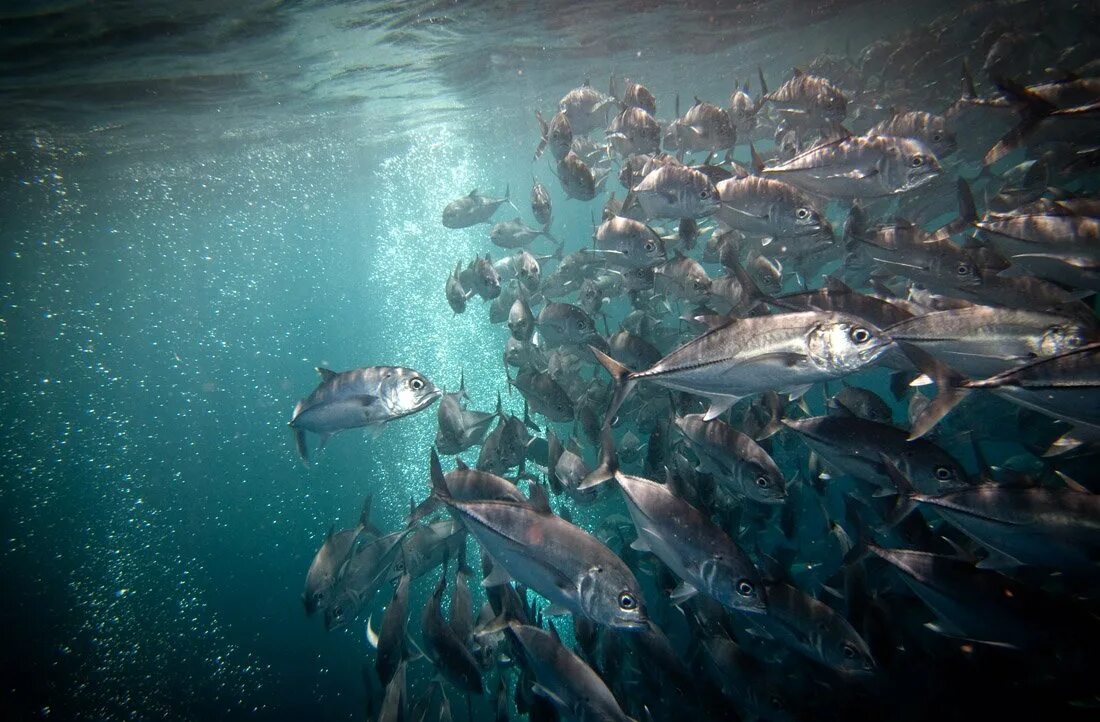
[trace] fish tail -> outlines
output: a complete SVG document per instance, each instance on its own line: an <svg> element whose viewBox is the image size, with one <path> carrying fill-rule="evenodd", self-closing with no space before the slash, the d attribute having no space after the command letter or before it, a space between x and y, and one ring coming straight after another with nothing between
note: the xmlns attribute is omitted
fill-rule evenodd
<svg viewBox="0 0 1100 722"><path fill-rule="evenodd" d="M1041 121L1057 110L1056 106L1017 83L1006 78L996 78L995 83L1004 95L1016 104L1021 115L1021 122L1005 134L987 153L982 164L988 166L994 164L1020 146L1028 135L1032 133Z"/></svg>
<svg viewBox="0 0 1100 722"><path fill-rule="evenodd" d="M578 491L582 491L593 488L615 477L618 472L618 461L614 446L614 440L609 423L605 423L601 430L601 447L599 461L595 469L591 471L577 487Z"/></svg>
<svg viewBox="0 0 1100 722"><path fill-rule="evenodd" d="M432 497L444 503L449 503L452 499L451 494L446 484L439 457L434 447L432 447L430 457L430 471L432 490Z"/></svg>
<svg viewBox="0 0 1100 722"><path fill-rule="evenodd" d="M629 368L615 360L599 349L590 345L590 349L600 363L611 375L615 383L616 393L605 417L604 426L610 428L611 424L624 400L633 388L637 381L631 377L631 372Z"/></svg>
<svg viewBox="0 0 1100 722"><path fill-rule="evenodd" d="M937 385L937 394L927 405L914 421L910 430L909 440L914 440L926 434L964 398L968 391L964 386L965 380L960 374L925 351L912 344L900 340L895 342L902 351L919 370Z"/></svg>
<svg viewBox="0 0 1100 722"><path fill-rule="evenodd" d="M917 499L917 493L909 479L894 463L891 459L884 454L880 453L880 459L885 468L887 475L897 491L897 500L885 523L886 528L892 528L909 516L916 507Z"/></svg>

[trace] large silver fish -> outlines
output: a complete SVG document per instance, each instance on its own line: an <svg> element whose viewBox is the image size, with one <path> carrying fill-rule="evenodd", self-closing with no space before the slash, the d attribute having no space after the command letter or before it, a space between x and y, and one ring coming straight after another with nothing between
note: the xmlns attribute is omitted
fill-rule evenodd
<svg viewBox="0 0 1100 722"><path fill-rule="evenodd" d="M763 176L784 181L809 192L832 198L854 199L883 197L911 191L941 175L942 169L932 150L917 139L881 136L863 137L849 136L819 144L782 163L763 169Z"/></svg>
<svg viewBox="0 0 1100 722"><path fill-rule="evenodd" d="M623 711L603 680L577 655L565 647L553 635L538 628L513 623L505 630L513 645L535 677L541 694L547 697L568 719L608 722L636 722Z"/></svg>
<svg viewBox="0 0 1100 722"><path fill-rule="evenodd" d="M590 534L550 512L548 505L541 508L501 501L464 502L453 498L442 478L438 457L432 452L433 494L451 509L494 560L494 575L484 581L483 586L503 585L510 576L550 600L550 614L572 613L612 627L627 629L641 629L647 621L644 601L639 584L630 570L612 551Z"/></svg>
<svg viewBox="0 0 1100 722"><path fill-rule="evenodd" d="M639 536L632 547L640 551L651 551L681 579L681 585L671 594L674 601L684 601L699 592L709 595L728 608L744 612L761 613L766 612L766 600L759 574L749 558L726 533L703 513L673 493L668 486L616 471L615 478L625 498Z"/></svg>
<svg viewBox="0 0 1100 722"><path fill-rule="evenodd" d="M592 351L618 383L618 391L607 416L613 418L625 397L639 381L650 381L666 387L706 397L712 403L703 420L716 418L741 398L768 390L798 394L817 382L841 377L869 366L883 353L889 341L878 329L853 316L810 311L729 320L673 351L652 367L635 373L597 349Z"/></svg>
<svg viewBox="0 0 1100 722"><path fill-rule="evenodd" d="M322 448L332 435L348 429L364 427L380 428L383 424L418 412L430 406L441 394L432 382L415 370L401 367L377 366L338 372L323 368L316 369L323 379L312 393L296 405L289 425L294 433L298 453L304 462L308 462L305 432L317 433L321 438L318 448Z"/></svg>

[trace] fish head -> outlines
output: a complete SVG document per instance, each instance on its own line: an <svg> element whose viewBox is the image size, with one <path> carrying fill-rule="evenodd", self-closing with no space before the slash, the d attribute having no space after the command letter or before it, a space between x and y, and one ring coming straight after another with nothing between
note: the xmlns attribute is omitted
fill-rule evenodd
<svg viewBox="0 0 1100 722"><path fill-rule="evenodd" d="M777 468L770 469L754 463L747 466L744 487L744 491L747 496L758 503L769 504L783 504L787 498L786 480Z"/></svg>
<svg viewBox="0 0 1100 722"><path fill-rule="evenodd" d="M900 187L900 191L911 191L933 180L943 173L942 167L933 151L922 142L912 139L907 139L897 149L897 153L891 158L898 163L899 180L903 179Z"/></svg>
<svg viewBox="0 0 1100 722"><path fill-rule="evenodd" d="M930 443L920 447L913 445L905 450L900 457L891 460L911 481L916 490L926 495L937 496L970 488L969 476L961 464L946 452Z"/></svg>
<svg viewBox="0 0 1100 722"><path fill-rule="evenodd" d="M767 610L766 595L758 573L747 558L736 558L720 553L715 553L701 563L700 575L708 588L707 593L727 606L743 612L764 614Z"/></svg>
<svg viewBox="0 0 1100 722"><path fill-rule="evenodd" d="M648 619L644 597L636 580L625 565L616 564L604 566L597 565L590 568L582 577L579 584L579 598L582 611L589 618L613 628L634 631L648 628Z"/></svg>
<svg viewBox="0 0 1100 722"><path fill-rule="evenodd" d="M693 170L690 176L691 181L687 191L686 205L694 209L693 216L697 218L712 215L717 212L721 205L721 198L714 184L703 174Z"/></svg>
<svg viewBox="0 0 1100 722"><path fill-rule="evenodd" d="M807 342L810 356L819 367L838 373L854 372L868 365L884 352L890 341L885 334L874 326L855 317L838 314L836 318L816 324L810 332Z"/></svg>
<svg viewBox="0 0 1100 722"><path fill-rule="evenodd" d="M941 123L936 123L926 131L924 139L929 147L933 150L937 158L949 156L957 150L958 146L957 138L956 134Z"/></svg>
<svg viewBox="0 0 1100 722"><path fill-rule="evenodd" d="M325 607L324 614L324 621L327 632L344 627L349 622L353 612L353 601L349 594L343 594L333 599L332 603Z"/></svg>
<svg viewBox="0 0 1100 722"><path fill-rule="evenodd" d="M423 375L411 369L397 368L384 377L380 390L383 400L393 417L400 417L415 413L429 406L442 395L442 391Z"/></svg>
<svg viewBox="0 0 1100 722"><path fill-rule="evenodd" d="M842 673L857 676L873 674L876 664L868 644L852 629L846 623L836 625L835 634L827 634L822 649L823 656L830 667Z"/></svg>

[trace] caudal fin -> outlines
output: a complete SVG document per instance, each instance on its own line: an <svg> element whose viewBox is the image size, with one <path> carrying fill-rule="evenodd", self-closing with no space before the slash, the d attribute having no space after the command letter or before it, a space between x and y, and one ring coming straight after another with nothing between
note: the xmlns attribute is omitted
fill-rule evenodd
<svg viewBox="0 0 1100 722"><path fill-rule="evenodd" d="M578 491L583 491L597 486L613 478L618 470L618 461L614 446L614 440L610 425L605 423L601 430L601 447L598 464L584 479L578 486Z"/></svg>
<svg viewBox="0 0 1100 722"><path fill-rule="evenodd" d="M590 349L600 363L612 376L616 389L615 395L605 417L604 426L609 428L624 400L633 388L637 381L631 377L631 370L595 347L590 345Z"/></svg>
<svg viewBox="0 0 1100 722"><path fill-rule="evenodd" d="M937 394L917 416L913 421L908 440L914 440L926 434L966 396L968 389L964 387L965 379L957 372L946 365L924 350L910 343L898 340L894 342L916 367L936 384Z"/></svg>

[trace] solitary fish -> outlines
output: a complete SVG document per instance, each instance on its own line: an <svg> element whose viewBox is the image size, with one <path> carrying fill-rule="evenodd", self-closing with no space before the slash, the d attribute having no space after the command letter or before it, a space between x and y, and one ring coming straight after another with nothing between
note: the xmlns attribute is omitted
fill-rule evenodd
<svg viewBox="0 0 1100 722"><path fill-rule="evenodd" d="M383 424L416 413L430 406L442 394L432 382L415 370L400 367L376 366L337 372L323 368L316 369L323 379L320 385L305 399L298 401L289 424L294 433L298 452L303 461L309 463L305 432L317 433L321 438L318 449L322 448L331 436L343 430L362 427L380 429Z"/></svg>

